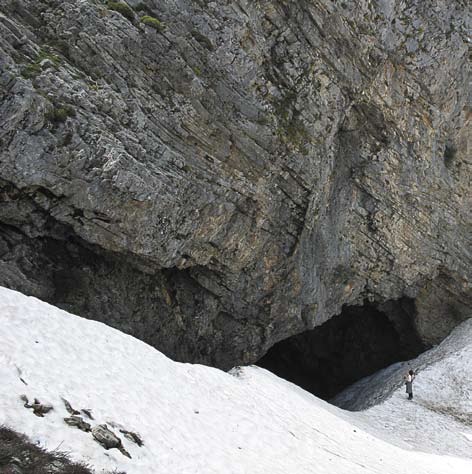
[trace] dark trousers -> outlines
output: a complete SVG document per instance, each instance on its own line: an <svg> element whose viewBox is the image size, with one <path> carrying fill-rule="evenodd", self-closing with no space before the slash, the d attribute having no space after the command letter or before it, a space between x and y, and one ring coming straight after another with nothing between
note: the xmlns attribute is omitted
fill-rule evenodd
<svg viewBox="0 0 472 474"><path fill-rule="evenodd" d="M410 400L414 399L413 398L413 393L409 393L408 398Z"/></svg>

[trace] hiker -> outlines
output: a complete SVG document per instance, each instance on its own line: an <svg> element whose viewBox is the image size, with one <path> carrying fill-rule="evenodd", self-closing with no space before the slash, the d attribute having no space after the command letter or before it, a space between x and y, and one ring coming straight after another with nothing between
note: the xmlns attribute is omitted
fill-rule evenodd
<svg viewBox="0 0 472 474"><path fill-rule="evenodd" d="M407 375L404 376L406 388L406 393L408 393L408 399L411 400L413 399L413 392L412 385L415 378L415 374L413 370L410 369Z"/></svg>

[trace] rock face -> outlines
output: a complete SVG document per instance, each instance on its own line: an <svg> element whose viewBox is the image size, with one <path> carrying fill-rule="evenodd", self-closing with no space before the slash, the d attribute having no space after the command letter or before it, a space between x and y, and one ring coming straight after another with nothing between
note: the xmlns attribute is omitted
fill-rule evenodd
<svg viewBox="0 0 472 474"><path fill-rule="evenodd" d="M206 1L202 0L128 1L130 9L117 11L99 0L3 0L0 9L0 284L41 298L86 317L102 320L146 341L178 360L201 362L224 367L255 361L279 340L322 324L346 305L379 304L404 297L415 300L414 325L424 344L436 343L469 314L472 305L471 212L471 125L469 56L471 17L470 5L466 1L342 2L323 0ZM143 14L158 20L143 22Z"/></svg>

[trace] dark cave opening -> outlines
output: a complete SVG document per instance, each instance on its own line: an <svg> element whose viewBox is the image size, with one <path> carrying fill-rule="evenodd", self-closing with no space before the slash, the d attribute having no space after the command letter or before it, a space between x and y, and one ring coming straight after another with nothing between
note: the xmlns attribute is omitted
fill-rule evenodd
<svg viewBox="0 0 472 474"><path fill-rule="evenodd" d="M369 303L359 306L344 306L341 313L314 329L288 338L276 344L256 364L267 369L279 376L294 383L323 399L328 400L356 381L396 362L413 358L427 349L418 336L414 326L415 305L413 300L405 297L398 300L392 300L380 305Z"/></svg>

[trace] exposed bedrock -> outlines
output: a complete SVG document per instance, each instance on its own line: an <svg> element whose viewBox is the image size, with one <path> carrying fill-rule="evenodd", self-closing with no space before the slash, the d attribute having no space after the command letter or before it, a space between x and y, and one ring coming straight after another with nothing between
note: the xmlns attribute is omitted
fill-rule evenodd
<svg viewBox="0 0 472 474"><path fill-rule="evenodd" d="M192 0L128 1L132 9L118 13L99 0L3 0L0 11L0 284L41 298L86 317L104 321L142 339L178 360L207 363L225 368L258 360L276 342L320 325L349 306L378 305L407 298L414 307L412 323L421 344L434 345L471 312L472 303L471 214L471 124L469 59L471 16L469 1L354 2L261 0L212 2ZM160 20L142 22L143 14Z"/></svg>

